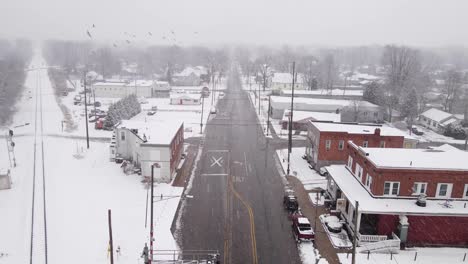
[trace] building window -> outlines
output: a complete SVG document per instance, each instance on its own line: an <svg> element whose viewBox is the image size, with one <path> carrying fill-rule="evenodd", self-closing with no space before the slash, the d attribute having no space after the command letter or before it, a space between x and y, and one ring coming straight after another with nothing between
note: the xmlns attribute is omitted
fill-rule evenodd
<svg viewBox="0 0 468 264"><path fill-rule="evenodd" d="M437 186L436 197L439 198L449 198L451 197L451 193L453 184L445 183L439 183Z"/></svg>
<svg viewBox="0 0 468 264"><path fill-rule="evenodd" d="M385 148L385 143L387 142L383 141L380 141L380 148Z"/></svg>
<svg viewBox="0 0 468 264"><path fill-rule="evenodd" d="M363 170L361 166L358 164L356 164L355 171L355 176L359 178L361 181L362 177L362 174Z"/></svg>
<svg viewBox="0 0 468 264"><path fill-rule="evenodd" d="M121 131L120 133L121 141L125 141L126 135L125 136L125 131Z"/></svg>
<svg viewBox="0 0 468 264"><path fill-rule="evenodd" d="M364 117L367 117L368 113L369 112L363 112Z"/></svg>
<svg viewBox="0 0 468 264"><path fill-rule="evenodd" d="M368 174L367 173L366 183L367 184L365 184L368 189L370 189L372 182L372 176Z"/></svg>
<svg viewBox="0 0 468 264"><path fill-rule="evenodd" d="M413 185L412 189L413 193L412 193L413 195L426 194L427 187L427 183L423 182L415 182Z"/></svg>
<svg viewBox="0 0 468 264"><path fill-rule="evenodd" d="M378 116L378 112L374 112L373 114L376 119Z"/></svg>
<svg viewBox="0 0 468 264"><path fill-rule="evenodd" d="M344 140L340 140L339 143L338 149L341 150L345 149L344 148Z"/></svg>
<svg viewBox="0 0 468 264"><path fill-rule="evenodd" d="M363 147L367 148L368 146L368 141L364 141L363 143Z"/></svg>
<svg viewBox="0 0 468 264"><path fill-rule="evenodd" d="M327 140L325 141L326 149L326 150L330 150L331 148L331 140Z"/></svg>
<svg viewBox="0 0 468 264"><path fill-rule="evenodd" d="M397 196L399 193L399 189L400 183L398 182L385 182L384 185L384 195L389 196Z"/></svg>
<svg viewBox="0 0 468 264"><path fill-rule="evenodd" d="M463 199L464 198L468 198L468 184L465 184L464 193Z"/></svg>
<svg viewBox="0 0 468 264"><path fill-rule="evenodd" d="M350 169L352 169L353 159L350 155L348 158L347 168L348 167Z"/></svg>

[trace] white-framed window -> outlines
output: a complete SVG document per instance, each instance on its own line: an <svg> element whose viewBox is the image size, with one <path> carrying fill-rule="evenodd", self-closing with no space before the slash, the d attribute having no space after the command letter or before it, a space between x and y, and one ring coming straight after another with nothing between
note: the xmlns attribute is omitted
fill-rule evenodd
<svg viewBox="0 0 468 264"><path fill-rule="evenodd" d="M465 184L463 195L463 198L468 198L468 184Z"/></svg>
<svg viewBox="0 0 468 264"><path fill-rule="evenodd" d="M368 146L368 141L364 141L363 143L363 147L367 148Z"/></svg>
<svg viewBox="0 0 468 264"><path fill-rule="evenodd" d="M440 183L437 185L436 196L438 198L449 198L451 197L452 187L453 189L453 184L449 183Z"/></svg>
<svg viewBox="0 0 468 264"><path fill-rule="evenodd" d="M384 184L384 195L387 196L397 196L399 193L400 182L387 182L387 180Z"/></svg>
<svg viewBox="0 0 468 264"><path fill-rule="evenodd" d="M385 143L387 142L383 141L380 141L380 148L385 148Z"/></svg>
<svg viewBox="0 0 468 264"><path fill-rule="evenodd" d="M344 140L340 140L339 143L338 148L339 150L343 150L344 148Z"/></svg>
<svg viewBox="0 0 468 264"><path fill-rule="evenodd" d="M353 159L350 155L348 158L348 162L347 165L349 169L352 169Z"/></svg>
<svg viewBox="0 0 468 264"><path fill-rule="evenodd" d="M330 150L331 148L331 140L326 140L325 142L326 150Z"/></svg>
<svg viewBox="0 0 468 264"><path fill-rule="evenodd" d="M359 178L361 181L362 177L363 170L362 168L358 163L356 163L355 170L355 176Z"/></svg>
<svg viewBox="0 0 468 264"><path fill-rule="evenodd" d="M368 174L367 173L366 182L365 184L368 189L370 189L372 184L372 176Z"/></svg>
<svg viewBox="0 0 468 264"><path fill-rule="evenodd" d="M412 193L413 195L426 194L427 187L427 183L423 182L416 182L413 184L412 191L413 191Z"/></svg>
<svg viewBox="0 0 468 264"><path fill-rule="evenodd" d="M126 137L125 131L121 131L120 134L121 141L125 141Z"/></svg>

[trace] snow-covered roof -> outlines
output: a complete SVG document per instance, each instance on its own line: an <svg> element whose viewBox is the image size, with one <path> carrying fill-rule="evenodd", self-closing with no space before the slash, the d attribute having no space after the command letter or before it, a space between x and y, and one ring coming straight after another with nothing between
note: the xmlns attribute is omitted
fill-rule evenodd
<svg viewBox="0 0 468 264"><path fill-rule="evenodd" d="M304 111L294 111L293 116L293 122L295 122L308 119L322 121L327 121L340 122L341 120L341 116L340 114L332 113L316 112ZM283 116L283 121L287 121L289 120L290 110L286 110Z"/></svg>
<svg viewBox="0 0 468 264"><path fill-rule="evenodd" d="M272 78L272 83L288 84L292 84L292 74L288 73L274 73L273 77ZM303 83L303 81L302 76L298 75L295 83L299 84Z"/></svg>
<svg viewBox="0 0 468 264"><path fill-rule="evenodd" d="M421 113L421 116L428 118L437 122L441 122L453 116L452 114L451 114L435 108L431 108L431 109L424 111L426 112Z"/></svg>
<svg viewBox="0 0 468 264"><path fill-rule="evenodd" d="M295 96L304 95L323 95L342 96L362 96L363 94L363 90L352 90L334 89L330 90L321 89L317 90L295 90ZM290 95L292 94L292 90L282 90L281 93L285 95Z"/></svg>
<svg viewBox="0 0 468 264"><path fill-rule="evenodd" d="M396 136L409 137L406 133L396 128L386 126L374 125L351 124L347 123L318 122L311 121L312 125L316 127L320 132L346 132L350 134L374 134L376 129L380 129L380 136Z"/></svg>
<svg viewBox="0 0 468 264"><path fill-rule="evenodd" d="M175 120L171 120L163 121L160 120L156 121L152 121L144 122L146 121L126 120L122 120L120 124L116 128L137 129L137 135L142 139L146 138L147 141L146 144L169 145L173 139L183 122Z"/></svg>
<svg viewBox="0 0 468 264"><path fill-rule="evenodd" d="M109 82L111 81L102 82L98 82L93 84L93 87L101 87L118 86L131 88L136 86L139 87L148 87L153 86L154 82L151 80L138 80L132 81L134 80L130 81L117 81Z"/></svg>
<svg viewBox="0 0 468 264"><path fill-rule="evenodd" d="M446 126L454 123L459 121L459 119L457 119L457 118L453 116L453 117L450 118L442 122L441 123L442 126Z"/></svg>
<svg viewBox="0 0 468 264"><path fill-rule="evenodd" d="M189 76L192 74L193 74L199 77L202 75L203 75L207 74L207 71L205 67L201 66L198 66L194 67L187 67L183 70L180 72L174 75L174 76L179 77L184 77Z"/></svg>
<svg viewBox="0 0 468 264"><path fill-rule="evenodd" d="M199 100L201 98L201 94L197 93L171 93L170 95L170 99L186 99Z"/></svg>
<svg viewBox="0 0 468 264"><path fill-rule="evenodd" d="M380 107L367 101L359 100L344 100L332 99L312 98L294 97L294 105L295 109L299 110L322 111L327 112L332 111L336 111L336 109L341 109L345 107L352 106L356 103L358 104L360 108L374 109L378 109ZM284 96L271 96L271 106L274 108L283 108L288 109L290 108L291 98Z"/></svg>
<svg viewBox="0 0 468 264"><path fill-rule="evenodd" d="M421 149L391 148L365 148L352 144L352 146L366 154L366 158L378 168L410 169L427 170L467 171L468 171L468 152L467 152L453 148L452 149L445 147L441 148Z"/></svg>
<svg viewBox="0 0 468 264"><path fill-rule="evenodd" d="M381 77L364 73L355 73L348 79L350 80L357 81L362 80L366 80L373 81L381 79Z"/></svg>
<svg viewBox="0 0 468 264"><path fill-rule="evenodd" d="M352 175L345 165L331 165L326 168L331 178L333 179L350 203L354 205L357 200L359 203L359 209L360 213L373 213L397 215L401 214L418 215L447 215L459 215L468 216L468 209L465 207L466 201L451 201L449 206L444 206L445 200L438 200L426 199L426 207L421 207L416 204L416 196L414 199L390 198L376 198L372 196L358 180L357 178Z"/></svg>

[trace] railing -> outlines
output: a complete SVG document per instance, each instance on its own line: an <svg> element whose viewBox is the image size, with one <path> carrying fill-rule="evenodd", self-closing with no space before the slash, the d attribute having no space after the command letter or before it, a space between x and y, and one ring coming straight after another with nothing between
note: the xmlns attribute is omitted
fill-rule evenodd
<svg viewBox="0 0 468 264"><path fill-rule="evenodd" d="M366 253L367 252L381 252L390 253L388 252L397 253L400 249L400 245L401 241L396 234L392 233L392 239L387 239L375 242L366 243L360 245L360 252ZM374 236L377 237L384 237L382 236Z"/></svg>
<svg viewBox="0 0 468 264"><path fill-rule="evenodd" d="M388 240L388 237L384 235L366 235L358 234L359 243L370 243L377 242L381 241Z"/></svg>
<svg viewBox="0 0 468 264"><path fill-rule="evenodd" d="M208 263L218 263L215 261L219 261L219 255L220 257L219 251L215 250L183 250L185 251L179 250L153 250L153 259L152 263L165 264L178 264L195 263L199 264Z"/></svg>

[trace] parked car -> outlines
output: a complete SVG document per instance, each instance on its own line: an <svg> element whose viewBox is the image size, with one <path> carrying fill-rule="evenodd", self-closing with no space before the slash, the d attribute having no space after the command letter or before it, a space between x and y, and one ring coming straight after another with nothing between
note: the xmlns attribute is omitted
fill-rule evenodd
<svg viewBox="0 0 468 264"><path fill-rule="evenodd" d="M217 112L216 107L212 106L214 107L211 107L210 112L210 114L216 114Z"/></svg>
<svg viewBox="0 0 468 264"><path fill-rule="evenodd" d="M97 107L101 107L101 103L99 101L95 101L97 102L94 102L94 106Z"/></svg>
<svg viewBox="0 0 468 264"><path fill-rule="evenodd" d="M76 102L81 102L82 98L81 95L75 95L74 100Z"/></svg>
<svg viewBox="0 0 468 264"><path fill-rule="evenodd" d="M223 99L225 95L224 92L220 92L219 95L219 99Z"/></svg>
<svg viewBox="0 0 468 264"><path fill-rule="evenodd" d="M151 116L155 114L157 112L155 111L149 111L148 110L147 115Z"/></svg>
<svg viewBox="0 0 468 264"><path fill-rule="evenodd" d="M299 206L297 199L297 198L292 190L288 189L285 192L283 199L283 204L284 208L288 210L289 212L293 212L297 210L298 210Z"/></svg>
<svg viewBox="0 0 468 264"><path fill-rule="evenodd" d="M424 134L424 132L419 130L416 126L412 126L411 128L411 132L416 135L420 136Z"/></svg>
<svg viewBox="0 0 468 264"><path fill-rule="evenodd" d="M294 218L293 219L292 230L293 228L293 233L295 237L297 242L306 241L313 241L315 238L315 234L308 219L308 218L301 216L300 217Z"/></svg>

